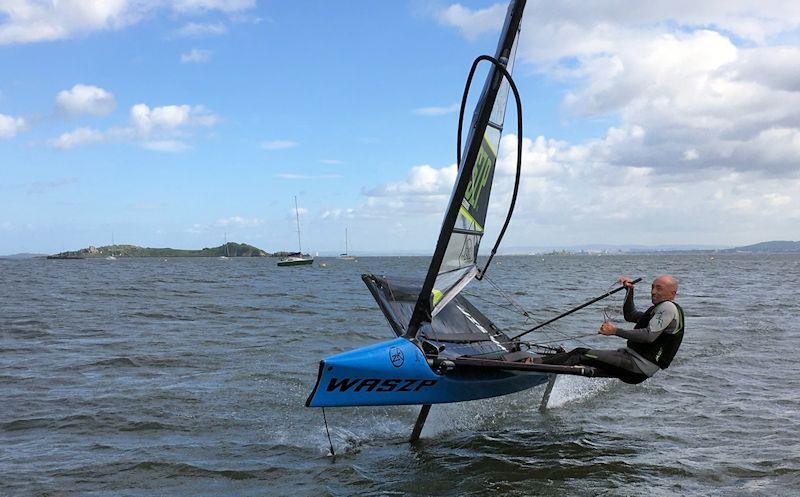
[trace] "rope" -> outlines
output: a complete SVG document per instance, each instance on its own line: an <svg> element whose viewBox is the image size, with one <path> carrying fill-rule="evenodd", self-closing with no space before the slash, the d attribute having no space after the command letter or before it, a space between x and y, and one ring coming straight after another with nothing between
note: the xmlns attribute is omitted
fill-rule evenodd
<svg viewBox="0 0 800 497"><path fill-rule="evenodd" d="M546 344L564 341L569 341L573 340L584 346L591 348L590 346L580 339L597 335L594 333L569 336L565 336L565 333L550 327L550 323L574 312L608 296L621 290L623 287L611 290L616 285L612 283L604 295L571 310L555 318L513 337L511 341L507 342L500 342L501 345L525 344L526 346ZM504 309L510 312L518 312L526 317L526 322L531 318L531 314L528 312L505 292L500 286L491 279L487 277L486 278L499 294L509 302L514 309L473 294L470 295ZM524 342L514 340L525 334L545 326L547 331L560 335L560 338L551 340L536 342ZM610 319L609 312L614 313L609 306L605 306L602 310L605 321ZM476 355L481 355L495 352L480 353Z"/></svg>
<svg viewBox="0 0 800 497"><path fill-rule="evenodd" d="M541 342L537 342L537 344L545 344L557 342L563 340L565 341L570 340L575 340L584 345L589 345L577 339L581 338L585 338L599 335L596 332L592 333L565 337L553 340L545 341Z"/></svg>
<svg viewBox="0 0 800 497"><path fill-rule="evenodd" d="M327 436L329 441L331 456L335 458L335 454L331 438L329 431L325 413L325 410L323 406L322 410L325 427Z"/></svg>
<svg viewBox="0 0 800 497"><path fill-rule="evenodd" d="M562 338L541 342L520 342L530 346L531 344L536 345L544 343L553 343L563 340L563 341L576 340L579 344L587 346L589 345L578 339L593 335L564 336L567 334L548 325L546 325L546 331L560 335ZM498 292L501 296L507 300L510 304L516 308L518 312L526 317L526 322L532 318L531 314L509 296L500 286L487 276L485 278ZM493 302L490 303L502 307L511 311L509 308Z"/></svg>
<svg viewBox="0 0 800 497"><path fill-rule="evenodd" d="M545 322L527 330L511 338L518 338L526 334L536 330L544 326L578 311L611 295L625 289L625 286L621 286L615 289L569 310ZM638 278L631 283L638 283L642 278Z"/></svg>
<svg viewBox="0 0 800 497"><path fill-rule="evenodd" d="M499 345L510 345L514 344L523 345L529 348L540 348L555 352L559 352L558 348L547 345L548 344L564 341L574 340L588 348L593 348L589 345L578 339L595 336L599 333L594 333L584 334L572 336L564 337L557 339L533 342L511 340L511 341L496 342ZM469 354L469 357L475 357L500 353L496 350L491 351L471 354Z"/></svg>
<svg viewBox="0 0 800 497"><path fill-rule="evenodd" d="M493 301L477 294L466 292L462 292L463 295L475 298L482 301L513 313L516 314L519 312L513 308Z"/></svg>
<svg viewBox="0 0 800 497"><path fill-rule="evenodd" d="M503 290L503 289L490 278L484 275L484 279L488 280L491 285L498 291L500 295L504 298L514 307L515 307L520 314L526 317L527 322L531 317L530 313L507 294Z"/></svg>

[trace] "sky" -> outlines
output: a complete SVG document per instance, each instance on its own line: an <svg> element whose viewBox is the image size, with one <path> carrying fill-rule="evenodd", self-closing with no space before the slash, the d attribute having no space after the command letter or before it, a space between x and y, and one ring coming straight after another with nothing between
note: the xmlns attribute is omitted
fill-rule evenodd
<svg viewBox="0 0 800 497"><path fill-rule="evenodd" d="M454 179L458 106L472 59L494 52L507 4L489 1L295 2L254 0L0 0L0 254L23 252L49 253L114 242L155 247L196 248L221 245L225 238L271 251L297 249L294 196L299 206L303 250L322 254L343 252L347 228L351 253L432 253ZM800 3L771 1L540 2L528 0L514 73L523 103L523 176L515 215L504 240L504 247L565 247L585 244L737 246L767 240L800 238ZM483 248L490 248L504 218L512 190L518 132L511 107L500 153ZM478 95L486 70L477 74L472 95Z"/></svg>

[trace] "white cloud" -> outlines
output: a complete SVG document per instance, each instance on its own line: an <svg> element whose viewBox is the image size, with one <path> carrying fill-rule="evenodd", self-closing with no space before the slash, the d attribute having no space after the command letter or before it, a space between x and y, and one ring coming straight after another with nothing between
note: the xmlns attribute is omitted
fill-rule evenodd
<svg viewBox="0 0 800 497"><path fill-rule="evenodd" d="M19 132L25 129L26 123L24 119L20 117L16 117L3 114L0 114L0 139L13 138Z"/></svg>
<svg viewBox="0 0 800 497"><path fill-rule="evenodd" d="M297 142L290 140L274 140L262 142L261 147L266 150L279 150L293 148L299 145Z"/></svg>
<svg viewBox="0 0 800 497"><path fill-rule="evenodd" d="M452 114L458 111L461 105L458 104L454 104L446 107L438 107L434 106L430 107L424 107L415 109L412 111L415 115L428 116L438 116Z"/></svg>
<svg viewBox="0 0 800 497"><path fill-rule="evenodd" d="M227 26L221 23L200 23L190 22L175 31L175 36L183 38L196 38L221 35L226 34L228 30Z"/></svg>
<svg viewBox="0 0 800 497"><path fill-rule="evenodd" d="M486 8L474 11L459 4L454 4L440 11L437 16L439 21L445 25L458 28L466 38L473 39L483 33L499 30L503 23L507 8L506 4L499 3Z"/></svg>
<svg viewBox="0 0 800 497"><path fill-rule="evenodd" d="M344 161L336 159L320 159L320 162L324 164L331 165L339 165L344 164Z"/></svg>
<svg viewBox="0 0 800 497"><path fill-rule="evenodd" d="M411 196L446 196L450 194L457 175L457 166L454 164L450 166L438 169L426 164L413 166L404 181L386 183L365 193L371 197L395 196L399 195L404 197Z"/></svg>
<svg viewBox="0 0 800 497"><path fill-rule="evenodd" d="M63 150L71 149L77 146L86 145L101 142L104 138L103 133L97 130L85 127L81 127L69 132L64 133L57 138L48 141L48 146Z"/></svg>
<svg viewBox="0 0 800 497"><path fill-rule="evenodd" d="M245 218L239 215L217 220L214 224L217 227L251 228L262 226L264 224L264 220L255 217L253 218Z"/></svg>
<svg viewBox="0 0 800 497"><path fill-rule="evenodd" d="M218 118L212 113L208 112L203 106L179 105L170 105L150 108L147 104L136 104L131 108L130 115L131 122L139 135L148 136L153 133L177 131L181 128L198 126L203 127L211 127L216 123Z"/></svg>
<svg viewBox="0 0 800 497"><path fill-rule="evenodd" d="M70 116L76 116L81 114L102 115L108 114L115 109L116 103L113 94L101 88L94 86L80 84L76 84L69 90L63 90L59 92L56 98L56 107L63 113Z"/></svg>
<svg viewBox="0 0 800 497"><path fill-rule="evenodd" d="M39 0L4 0L0 4L0 45L40 42L67 39L100 31L121 29L163 12L177 17L181 16L217 12L230 16L243 16L245 12L257 6L255 0L107 0L99 1L77 0L44 1ZM190 23L178 30L178 34L184 36L200 36L226 33L227 29L222 23L205 24Z"/></svg>
<svg viewBox="0 0 800 497"><path fill-rule="evenodd" d="M686 243L723 245L787 237L786 233L793 233L800 222L800 181L769 177L753 171L735 172L720 170L678 172L666 175L652 168L615 165L593 155L602 148L600 144L576 145L540 136L523 139L523 173L515 214L503 246L540 246L594 243L656 245ZM379 241L387 250L408 249L432 249L455 178L455 165L439 169L427 165L411 167L404 180L388 182L363 191L364 202L355 209L331 206L322 212L323 219L353 219L384 234ZM493 242L506 214L511 196L516 163L516 136L503 136L492 192L487 226L487 239ZM602 142L603 146L646 136L642 130L628 128L611 130ZM408 238L413 232L415 242L409 246ZM398 219L396 212L404 212L403 219Z"/></svg>
<svg viewBox="0 0 800 497"><path fill-rule="evenodd" d="M190 146L184 142L179 140L146 140L141 142L142 147L148 150L162 152L181 152L190 148Z"/></svg>
<svg viewBox="0 0 800 497"><path fill-rule="evenodd" d="M191 148L187 140L192 137L192 129L213 127L218 120L217 116L200 105L172 105L153 107L143 103L131 106L129 125L110 128L104 131L83 127L63 134L47 142L50 147L66 150L79 146L103 142L112 142L135 143L148 150L164 152L180 152Z"/></svg>
<svg viewBox="0 0 800 497"><path fill-rule="evenodd" d="M685 150L683 154L683 160L688 161L696 160L700 157L696 149L691 148L686 150Z"/></svg>
<svg viewBox="0 0 800 497"><path fill-rule="evenodd" d="M30 183L26 185L27 194L40 194L55 189L74 184L78 182L78 178L72 177L64 177L49 181L39 181Z"/></svg>
<svg viewBox="0 0 800 497"><path fill-rule="evenodd" d="M194 234L201 234L207 232L209 228L205 225L198 223L193 224L193 225L186 229L186 232Z"/></svg>
<svg viewBox="0 0 800 497"><path fill-rule="evenodd" d="M222 228L235 229L249 229L261 227L265 224L265 220L255 217L249 218L237 215L226 218L221 218L212 223L195 223L185 231L194 234L202 234L211 231L217 231Z"/></svg>
<svg viewBox="0 0 800 497"><path fill-rule="evenodd" d="M211 57L212 52L210 50L198 49L194 48L188 52L180 55L181 63L204 63L209 61Z"/></svg>
<svg viewBox="0 0 800 497"><path fill-rule="evenodd" d="M635 6L610 0L602 0L589 6L578 3L528 2L517 57L567 88L562 105L571 120L604 116L620 122L604 136L576 145L596 161L623 167L648 167L659 173L718 168L794 176L799 172L795 136L800 130L800 116L793 110L800 106L800 73L793 69L800 65L800 48L793 46L800 30L800 3L775 1L755 5L746 1L672 2L651 2ZM466 37L475 37L485 26L497 31L497 23L477 21L489 10L472 10L457 4L438 11L438 20L460 28ZM498 4L497 19L504 18Z"/></svg>
<svg viewBox="0 0 800 497"><path fill-rule="evenodd" d="M297 207L296 211L294 208L293 208L285 213L286 219L290 219L294 222L297 216L304 218L309 215L309 210L304 207Z"/></svg>
<svg viewBox="0 0 800 497"><path fill-rule="evenodd" d="M427 225L433 226L437 218L440 222L456 177L458 167L454 164L439 169L425 164L412 167L404 180L385 183L361 192L366 201L354 210L349 211L348 217L379 223L376 229L385 230L389 225L385 223L394 222L391 237L398 236L410 228L421 229ZM329 216L336 212L337 208L328 208ZM403 212L402 220L398 219L397 212ZM398 241L400 247L405 245Z"/></svg>
<svg viewBox="0 0 800 497"><path fill-rule="evenodd" d="M32 0L17 0L0 3L0 12L4 18L0 28L0 45L58 40L94 31L116 29L138 22L149 9L146 4L142 5L131 1L119 0L91 2L79 0L67 0L56 2L44 2Z"/></svg>
<svg viewBox="0 0 800 497"><path fill-rule="evenodd" d="M309 180L332 179L337 179L343 177L338 174L331 174L313 175L290 173L279 173L275 175L279 178L290 180Z"/></svg>
<svg viewBox="0 0 800 497"><path fill-rule="evenodd" d="M207 11L219 11L227 13L235 13L245 11L256 7L256 0L175 0L173 3L173 9L177 12L188 12L193 13Z"/></svg>
<svg viewBox="0 0 800 497"><path fill-rule="evenodd" d="M333 209L326 210L321 214L321 219L326 220L332 220L353 219L357 213L356 209L350 208L337 208Z"/></svg>
<svg viewBox="0 0 800 497"><path fill-rule="evenodd" d="M539 136L534 140L523 138L522 147L522 174L526 176L550 176L562 173L569 173L568 167L577 159L582 160L586 157L576 155L575 149L570 149L567 143ZM504 135L501 140L496 170L498 175L515 175L517 164L517 135Z"/></svg>

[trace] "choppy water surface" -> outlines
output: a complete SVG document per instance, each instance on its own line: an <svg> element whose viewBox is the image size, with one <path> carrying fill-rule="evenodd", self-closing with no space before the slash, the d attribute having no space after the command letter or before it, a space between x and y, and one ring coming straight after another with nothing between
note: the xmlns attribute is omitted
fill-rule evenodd
<svg viewBox="0 0 800 497"><path fill-rule="evenodd" d="M394 336L362 282L360 273L423 274L424 258L364 258L356 262L321 259L328 267L276 268L274 259L138 259L66 261L0 260L0 495L744 495L800 495L800 368L797 285L800 280L800 256L706 256L500 257L489 275L541 321L607 290L619 274L646 277L669 271L681 279L679 299L687 314L687 337L672 367L637 387L609 380L561 377L545 414L538 411L542 388L496 399L433 407L420 444L405 444L418 409L410 407L326 409L337 457L330 458L321 410L304 408L322 357ZM603 303L563 320L535 338L543 341L595 331L602 320ZM519 327L523 321L492 304L474 302L503 327ZM597 336L581 340L595 347L618 347L621 339ZM486 283L472 285L469 291L497 300ZM647 292L640 290L639 307L647 306Z"/></svg>

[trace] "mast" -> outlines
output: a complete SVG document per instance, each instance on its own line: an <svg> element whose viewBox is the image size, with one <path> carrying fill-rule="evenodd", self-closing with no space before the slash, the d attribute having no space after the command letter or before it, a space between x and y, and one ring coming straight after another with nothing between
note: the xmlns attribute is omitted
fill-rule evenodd
<svg viewBox="0 0 800 497"><path fill-rule="evenodd" d="M349 250L348 249L348 232L346 227L345 230L345 238L346 244L345 255L348 255Z"/></svg>
<svg viewBox="0 0 800 497"><path fill-rule="evenodd" d="M302 256L302 250L301 245L300 234L299 215L296 196L294 196L295 209L296 213L296 222L297 226L298 244L299 252Z"/></svg>
<svg viewBox="0 0 800 497"><path fill-rule="evenodd" d="M481 95L475 110L472 123L465 146L466 153L462 157L456 181L441 228L436 247L424 282L407 329L405 338L415 338L423 322L430 322L432 318L431 295L446 253L467 188L473 178L473 170L481 149L496 99L504 80L502 72L492 65L489 70ZM505 66L508 65L519 29L526 0L512 0L509 5L505 21L497 47L495 58ZM477 274L477 266L471 269L473 275ZM494 128L501 132L502 127L498 128L493 124Z"/></svg>

